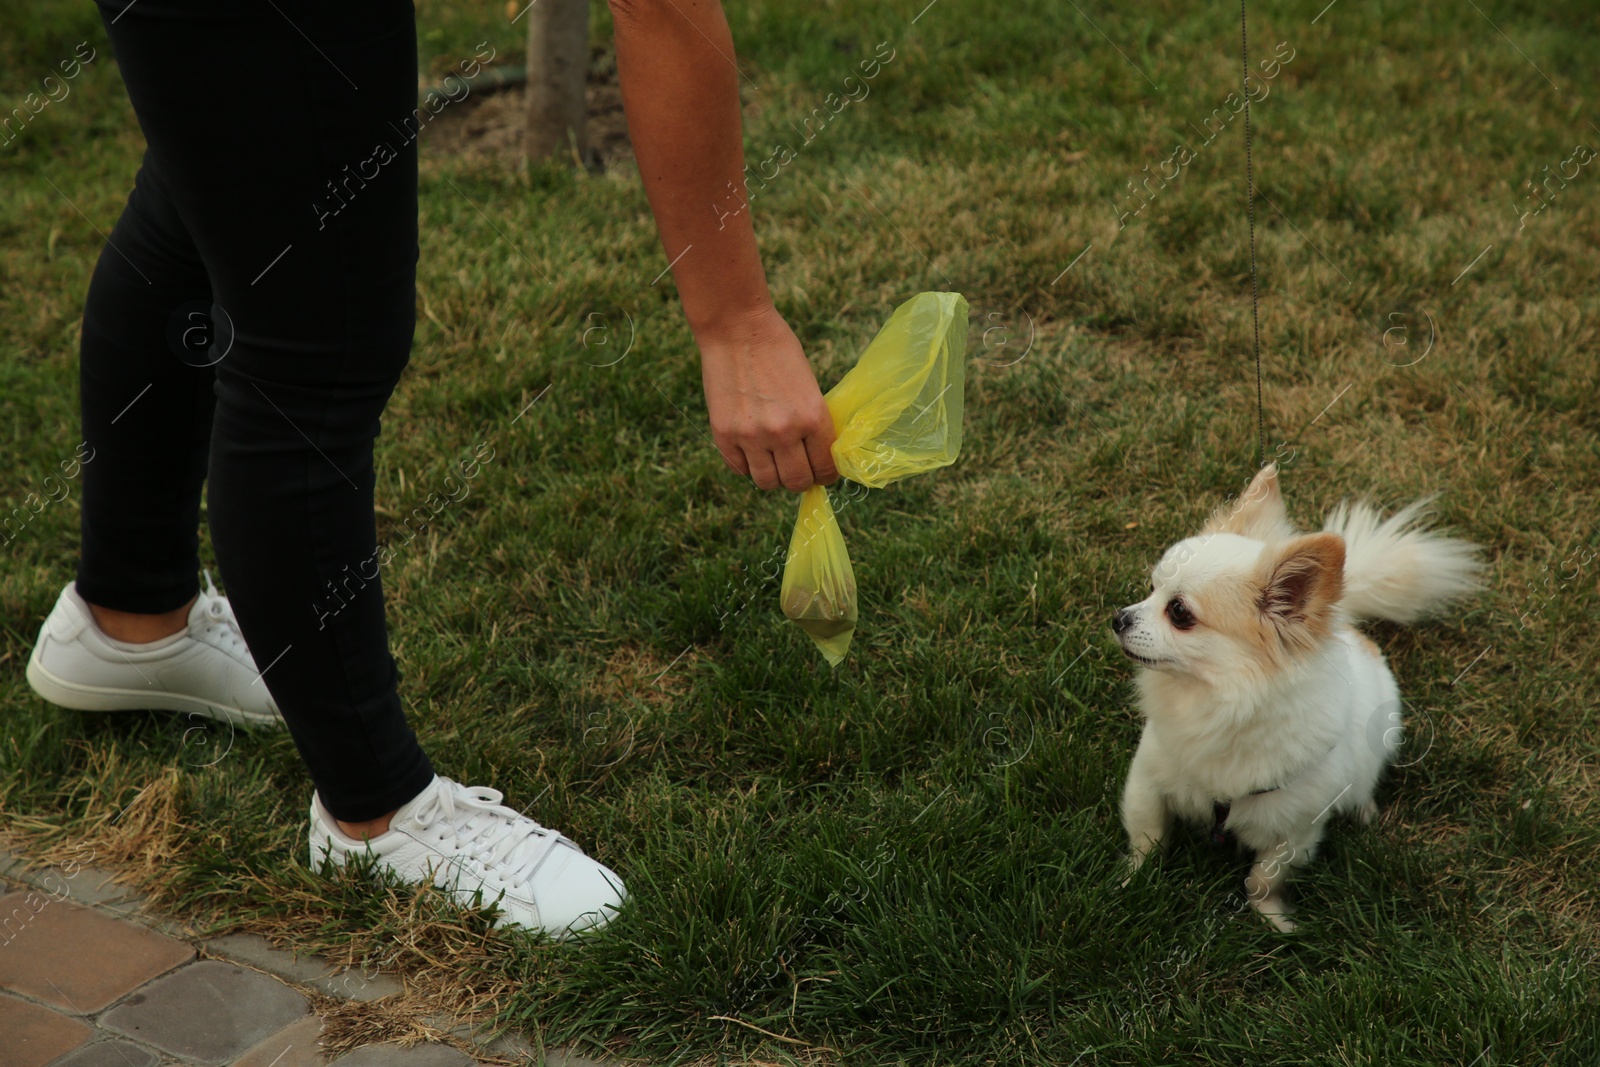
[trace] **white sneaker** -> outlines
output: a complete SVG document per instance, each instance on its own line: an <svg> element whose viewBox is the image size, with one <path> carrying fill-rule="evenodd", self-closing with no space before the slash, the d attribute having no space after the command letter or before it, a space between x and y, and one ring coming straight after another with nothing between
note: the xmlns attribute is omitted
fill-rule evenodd
<svg viewBox="0 0 1600 1067"><path fill-rule="evenodd" d="M320 869L325 857L339 866L370 849L379 864L411 883L429 882L451 891L458 900L468 904L480 888L482 903L498 902L501 912L496 924L544 931L557 939L605 925L618 911L627 893L616 873L584 854L570 839L501 804L502 793L486 787L468 787L437 775L427 789L392 816L389 831L361 842L345 835L314 793L310 811L310 852L312 869Z"/></svg>
<svg viewBox="0 0 1600 1067"><path fill-rule="evenodd" d="M219 596L207 571L205 586L190 611L187 629L151 643L115 641L100 630L73 581L66 586L42 627L26 671L27 682L45 699L60 706L87 711L158 709L189 713L240 725L282 727L282 718L257 669L226 598Z"/></svg>

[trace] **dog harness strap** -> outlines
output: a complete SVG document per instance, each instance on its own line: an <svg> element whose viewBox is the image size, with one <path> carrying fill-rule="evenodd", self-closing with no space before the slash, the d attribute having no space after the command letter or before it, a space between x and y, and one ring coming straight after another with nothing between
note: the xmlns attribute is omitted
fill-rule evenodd
<svg viewBox="0 0 1600 1067"><path fill-rule="evenodd" d="M1227 835L1225 825L1231 810L1231 801L1213 801L1214 824L1210 832L1210 836L1215 844L1221 845L1226 843ZM1275 792L1279 787L1251 791L1249 795L1254 796Z"/></svg>

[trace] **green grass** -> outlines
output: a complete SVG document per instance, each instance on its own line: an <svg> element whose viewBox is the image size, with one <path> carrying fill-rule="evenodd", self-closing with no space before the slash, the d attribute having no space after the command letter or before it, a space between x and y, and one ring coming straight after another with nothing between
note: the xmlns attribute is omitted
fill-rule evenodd
<svg viewBox="0 0 1600 1067"><path fill-rule="evenodd" d="M890 1064L1594 1064L1600 1057L1597 933L1597 563L1562 563L1595 546L1600 499L1600 172L1591 164L1519 231L1520 185L1600 135L1591 125L1600 22L1586 3L1437 5L1341 0L1255 5L1251 54L1296 50L1254 113L1258 216L1268 453L1281 456L1292 514L1309 524L1347 494L1395 502L1438 491L1443 521L1488 547L1492 591L1440 624L1379 630L1415 724L1374 828L1340 825L1296 890L1302 930L1286 939L1235 908L1242 865L1197 839L1179 844L1149 877L1118 890L1118 793L1137 735L1128 679L1106 627L1159 553L1247 480L1255 454L1249 292L1238 119L1119 232L1114 204L1235 88L1238 12L1165 0L1142 8L964 0L884 4L773 0L735 6L751 157L759 160L884 40L897 55L754 203L777 300L831 386L896 302L925 287L961 290L973 305L965 455L955 467L853 501L842 515L863 598L851 659L832 672L779 609L771 559L787 542L795 504L728 475L708 441L693 345L674 299L635 173L505 172L424 153L419 338L378 444L382 536L482 441L497 449L469 495L402 551L384 577L405 706L442 771L499 787L621 871L635 901L610 935L578 948L483 935L479 919L405 921L426 899L315 879L298 867L309 787L290 743L141 714L96 719L43 705L21 676L36 630L75 560L77 496L49 506L6 546L0 581L0 800L7 828L39 847L76 840L159 886L167 905L205 927L264 930L288 942L409 969L429 1004L473 1004L552 1043L573 1040L659 1061ZM5 108L83 38L103 48L66 102L49 107L0 159L0 498L8 514L77 446L75 343L86 281L138 163L141 139L90 9L55 0L0 37ZM425 68L437 73L486 38L516 51L503 11L421 5ZM453 181L518 246L519 256L451 186Z"/></svg>

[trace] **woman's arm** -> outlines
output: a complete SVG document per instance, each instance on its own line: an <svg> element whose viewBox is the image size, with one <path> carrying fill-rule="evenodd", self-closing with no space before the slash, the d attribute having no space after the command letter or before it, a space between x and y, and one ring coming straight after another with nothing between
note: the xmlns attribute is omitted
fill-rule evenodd
<svg viewBox="0 0 1600 1067"><path fill-rule="evenodd" d="M733 212L746 201L738 79L731 36L719 0L611 0L620 78L631 141L661 239L702 358L702 374L713 437L727 464L766 490L782 485L796 491L838 479L830 452L834 435L831 419L803 350L772 302L747 208Z"/></svg>

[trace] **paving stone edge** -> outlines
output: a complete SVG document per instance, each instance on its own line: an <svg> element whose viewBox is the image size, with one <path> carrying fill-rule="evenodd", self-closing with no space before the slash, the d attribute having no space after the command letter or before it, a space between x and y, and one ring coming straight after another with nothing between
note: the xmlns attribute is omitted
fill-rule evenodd
<svg viewBox="0 0 1600 1067"><path fill-rule="evenodd" d="M114 881L111 872L81 864L71 874L0 847L0 894L22 886L51 893L53 899L70 902L116 919L129 921L190 945L197 952L193 959L183 962L142 984L85 1019L99 1020L152 982L208 958L269 975L305 996L314 1007L319 999L365 1002L384 999L404 992L404 982L386 971L371 976L335 964L310 954L298 955L271 945L258 935L222 935L206 939L186 925L148 910L143 895ZM544 1060L539 1057L539 1049L516 1034L496 1036L490 1028L436 1015L425 1021L486 1057L528 1064L547 1063L549 1067L601 1067L623 1061L597 1061L564 1049L546 1049ZM116 1039L151 1052L159 1064L184 1064L182 1058L138 1040L117 1033ZM82 886L70 886L68 896L59 896L61 883L83 880ZM363 984L353 993L349 984L351 977ZM32 998L8 990L8 993L30 1003ZM260 943L246 947L240 941L245 937ZM81 896L71 893L71 887L86 890ZM311 971L320 969L325 972L314 976Z"/></svg>

